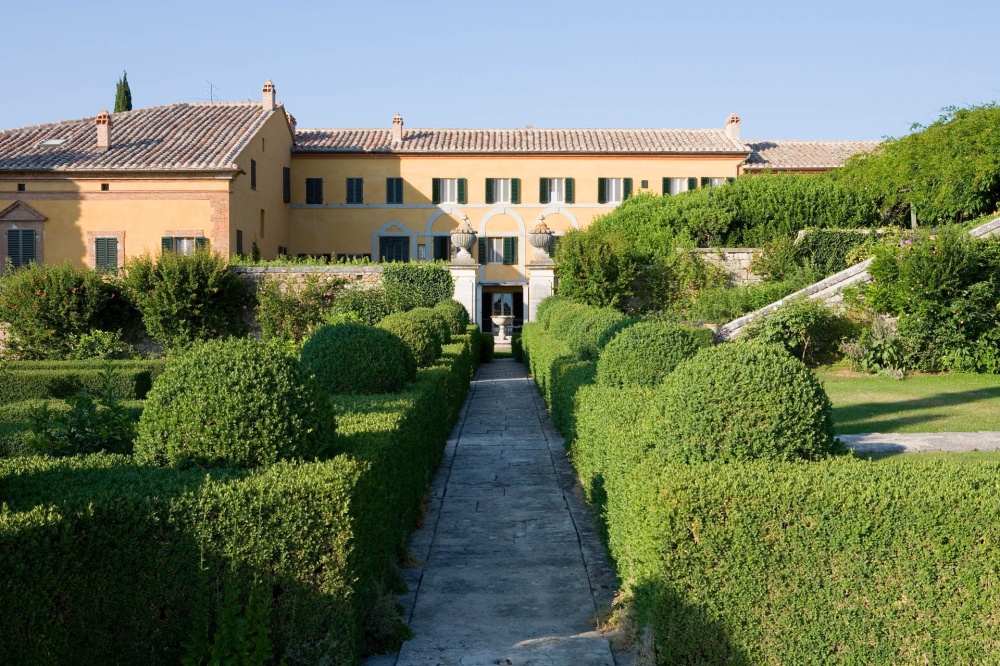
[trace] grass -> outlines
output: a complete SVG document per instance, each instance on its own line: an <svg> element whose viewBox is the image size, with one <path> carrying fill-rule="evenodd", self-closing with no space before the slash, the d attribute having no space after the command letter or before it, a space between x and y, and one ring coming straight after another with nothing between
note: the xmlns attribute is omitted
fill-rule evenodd
<svg viewBox="0 0 1000 666"><path fill-rule="evenodd" d="M888 378L840 370L821 370L817 372L833 404L833 418L837 434L850 434L876 432L888 433L1000 431L1000 376L954 373L927 375L912 375L901 381Z"/></svg>

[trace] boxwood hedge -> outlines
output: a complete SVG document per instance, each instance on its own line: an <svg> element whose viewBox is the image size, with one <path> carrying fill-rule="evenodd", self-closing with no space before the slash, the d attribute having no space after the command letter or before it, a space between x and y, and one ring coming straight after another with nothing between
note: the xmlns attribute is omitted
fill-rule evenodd
<svg viewBox="0 0 1000 666"><path fill-rule="evenodd" d="M322 326L313 333L304 344L301 353L301 359L306 369L315 375L320 385L327 391L334 394L345 393L371 394L399 392L416 374L416 362L410 349L399 337L383 329L355 323L344 323L333 326Z"/></svg>
<svg viewBox="0 0 1000 666"><path fill-rule="evenodd" d="M464 333L470 322L470 316L464 305L453 299L448 299L441 301L434 306L434 310L441 313L448 322L451 333L455 335L460 335Z"/></svg>
<svg viewBox="0 0 1000 666"><path fill-rule="evenodd" d="M429 317L411 314L415 311L394 313L381 320L377 326L399 337L408 345L419 367L427 367L440 357L442 344L441 331L438 321Z"/></svg>
<svg viewBox="0 0 1000 666"><path fill-rule="evenodd" d="M152 386L153 382L163 371L166 362L157 360L151 361L130 360L126 361L15 361L8 363L5 369L0 372L0 404L36 399L67 398L85 387L93 394L100 389L102 366L110 363L114 369L114 380L112 388L118 398L124 400L143 399Z"/></svg>
<svg viewBox="0 0 1000 666"><path fill-rule="evenodd" d="M696 329L677 325L659 320L648 320L636 323L617 333L601 352L597 367L597 381L601 385L627 387L653 387L659 385L671 373L678 363L692 357L701 349L713 345L713 332L708 328Z"/></svg>

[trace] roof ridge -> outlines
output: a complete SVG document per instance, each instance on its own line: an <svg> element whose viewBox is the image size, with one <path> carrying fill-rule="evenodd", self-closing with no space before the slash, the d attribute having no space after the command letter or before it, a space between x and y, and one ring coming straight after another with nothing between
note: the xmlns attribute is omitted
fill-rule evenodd
<svg viewBox="0 0 1000 666"><path fill-rule="evenodd" d="M591 127L577 128L555 127L531 127L511 128L489 127L482 128L470 127L406 127L403 132L414 131L476 131L480 132L499 131L631 131L672 131L695 132L725 132L724 128L683 128L625 127ZM390 127L345 127L341 128L307 127L299 127L296 131L391 131Z"/></svg>
<svg viewBox="0 0 1000 666"><path fill-rule="evenodd" d="M246 101L179 102L143 107L126 111L111 113L112 117L160 109L190 106L261 106L262 102L250 100ZM49 127L55 127L80 123L95 121L98 114L72 119L68 119L4 129L0 129L0 135L11 134L24 131L35 131Z"/></svg>
<svg viewBox="0 0 1000 666"><path fill-rule="evenodd" d="M759 143L847 143L882 143L882 140L862 139L749 139L744 142L748 144Z"/></svg>

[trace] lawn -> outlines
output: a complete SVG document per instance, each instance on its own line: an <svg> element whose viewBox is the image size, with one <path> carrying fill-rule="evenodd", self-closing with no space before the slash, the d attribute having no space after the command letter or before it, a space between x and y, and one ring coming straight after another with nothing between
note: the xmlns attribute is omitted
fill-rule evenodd
<svg viewBox="0 0 1000 666"><path fill-rule="evenodd" d="M952 373L932 375L912 375L901 381L842 370L822 370L817 372L833 404L833 418L837 434L848 434L874 432L890 433L1000 431L1000 376Z"/></svg>

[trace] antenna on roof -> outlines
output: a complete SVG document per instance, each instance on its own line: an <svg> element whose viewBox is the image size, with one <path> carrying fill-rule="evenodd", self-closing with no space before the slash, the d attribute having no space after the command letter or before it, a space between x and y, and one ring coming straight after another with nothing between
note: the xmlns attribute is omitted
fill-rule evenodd
<svg viewBox="0 0 1000 666"><path fill-rule="evenodd" d="M205 80L209 87L210 102L216 101L216 91L222 91L216 85L209 81Z"/></svg>

